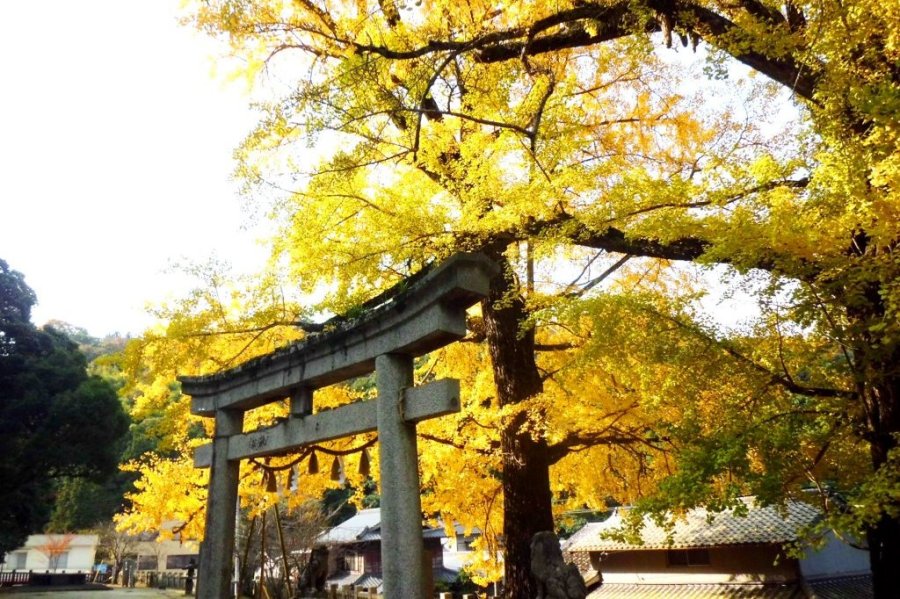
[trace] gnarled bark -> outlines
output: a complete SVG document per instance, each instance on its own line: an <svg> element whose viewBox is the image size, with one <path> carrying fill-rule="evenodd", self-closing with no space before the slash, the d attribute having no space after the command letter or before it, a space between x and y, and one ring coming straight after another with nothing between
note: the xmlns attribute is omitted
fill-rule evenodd
<svg viewBox="0 0 900 599"><path fill-rule="evenodd" d="M545 439L535 439L529 431L523 430L527 417L520 413L506 424L501 434L501 445L503 466L505 573L504 596L511 599L535 596L535 587L530 574L530 545L532 537L538 532L553 529L549 468L549 453ZM504 270L492 281L491 292L482 305L485 329L500 406L517 404L542 391L542 383L535 359L533 328L522 329L527 314L523 298L519 295L514 275L500 255L494 255Z"/></svg>

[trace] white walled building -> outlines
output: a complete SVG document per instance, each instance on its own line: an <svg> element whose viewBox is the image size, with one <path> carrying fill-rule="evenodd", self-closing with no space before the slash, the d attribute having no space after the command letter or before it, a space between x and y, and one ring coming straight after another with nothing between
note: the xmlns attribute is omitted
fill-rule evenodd
<svg viewBox="0 0 900 599"><path fill-rule="evenodd" d="M3 570L67 573L90 572L94 564L99 539L98 535L46 534L36 534L29 536L24 546L10 552L4 556Z"/></svg>
<svg viewBox="0 0 900 599"><path fill-rule="evenodd" d="M138 572L174 572L181 573L188 568L192 560L195 567L199 562L199 542L191 540L181 540L180 538L163 540L156 535L147 535L137 543L133 551L136 556L137 568Z"/></svg>

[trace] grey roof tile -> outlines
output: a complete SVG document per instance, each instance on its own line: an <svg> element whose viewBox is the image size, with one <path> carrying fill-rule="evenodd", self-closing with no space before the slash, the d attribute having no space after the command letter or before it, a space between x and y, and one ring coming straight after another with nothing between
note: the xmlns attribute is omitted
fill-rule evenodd
<svg viewBox="0 0 900 599"><path fill-rule="evenodd" d="M381 522L380 508L371 508L358 511L355 515L344 522L324 532L317 537L316 543L325 545L344 544L372 541L379 541L381 538L380 534ZM423 528L423 538L444 538L446 535L443 528Z"/></svg>
<svg viewBox="0 0 900 599"><path fill-rule="evenodd" d="M736 516L732 510L713 512L698 508L688 511L683 518L676 519L673 530L668 531L647 518L641 534L642 544L620 542L605 537L611 532L621 528L623 521L621 512L617 510L610 518L603 522L587 524L564 543L563 550L568 552L589 551L613 551L703 547L726 545L784 543L797 539L799 530L820 518L820 512L811 505L797 501L790 501L783 508L779 506L758 506L753 498L742 498L748 509L747 516Z"/></svg>
<svg viewBox="0 0 900 599"><path fill-rule="evenodd" d="M605 583L587 595L587 599L711 599L715 598L756 599L805 599L806 595L798 585L724 584L621 584Z"/></svg>
<svg viewBox="0 0 900 599"><path fill-rule="evenodd" d="M872 584L872 579L870 575L841 577L813 580L807 582L809 588L813 591L812 596L816 599L872 599L874 595Z"/></svg>
<svg viewBox="0 0 900 599"><path fill-rule="evenodd" d="M321 534L317 538L317 544L351 543L368 540L380 540L380 509L375 508L361 510L349 519Z"/></svg>

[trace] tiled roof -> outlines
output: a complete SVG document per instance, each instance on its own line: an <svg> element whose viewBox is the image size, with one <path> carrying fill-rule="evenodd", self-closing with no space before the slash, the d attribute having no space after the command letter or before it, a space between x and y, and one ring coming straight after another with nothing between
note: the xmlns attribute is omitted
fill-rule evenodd
<svg viewBox="0 0 900 599"><path fill-rule="evenodd" d="M382 587L383 581L382 577L369 573L350 572L338 575L327 579L326 584L336 584L340 587L352 585L358 589L376 588L378 592L382 592ZM433 570L433 579L437 582L453 583L458 579L459 573L442 567L438 567Z"/></svg>
<svg viewBox="0 0 900 599"><path fill-rule="evenodd" d="M348 585L355 585L360 580L369 576L360 572L339 572L334 574L326 579L326 585L337 584L339 588Z"/></svg>
<svg viewBox="0 0 900 599"><path fill-rule="evenodd" d="M344 544L371 541L377 541L381 539L380 533L381 523L380 508L361 509L357 514L340 524L319 535L316 540L316 544ZM445 534L443 528L423 529L423 538L443 538Z"/></svg>
<svg viewBox="0 0 900 599"><path fill-rule="evenodd" d="M872 585L871 575L845 577L813 580L807 582L814 599L872 599L874 595Z"/></svg>
<svg viewBox="0 0 900 599"><path fill-rule="evenodd" d="M321 544L352 543L363 541L380 539L380 508L362 509L355 515L344 522L319 535L316 542Z"/></svg>
<svg viewBox="0 0 900 599"><path fill-rule="evenodd" d="M446 538L446 534L444 529L441 527L436 528L423 529L423 538L427 539L430 538L434 538L441 539Z"/></svg>
<svg viewBox="0 0 900 599"><path fill-rule="evenodd" d="M613 551L705 547L725 545L785 543L797 539L799 530L820 518L820 513L811 505L797 501L788 502L784 508L777 506L759 507L752 498L743 498L748 510L746 517L735 515L731 509L721 512L710 512L703 508L691 509L684 517L676 519L673 530L668 531L646 518L644 527L641 533L642 544L620 542L606 538L608 534L620 528L623 524L622 514L618 510L605 522L589 523L564 543L563 550L568 552L589 551Z"/></svg>
<svg viewBox="0 0 900 599"><path fill-rule="evenodd" d="M375 588L379 593L382 589L381 587L383 582L382 578L371 574L365 574L354 583L353 583L357 589L361 589Z"/></svg>
<svg viewBox="0 0 900 599"><path fill-rule="evenodd" d="M478 536L482 534L480 529L477 527L472 527L468 534L466 535L466 527L456 521L453 526L456 535ZM443 523L439 521L439 524L442 525Z"/></svg>
<svg viewBox="0 0 900 599"><path fill-rule="evenodd" d="M433 569L433 577L436 582L438 581L448 583L453 583L459 578L459 572L445 567L437 567Z"/></svg>
<svg viewBox="0 0 900 599"><path fill-rule="evenodd" d="M351 585L358 589L376 588L380 592L383 578L368 573L354 572L342 572L326 579L326 585L337 584L339 588Z"/></svg>
<svg viewBox="0 0 900 599"><path fill-rule="evenodd" d="M605 583L587 595L587 599L712 599L716 598L755 599L805 599L806 595L798 585L724 584L619 584Z"/></svg>

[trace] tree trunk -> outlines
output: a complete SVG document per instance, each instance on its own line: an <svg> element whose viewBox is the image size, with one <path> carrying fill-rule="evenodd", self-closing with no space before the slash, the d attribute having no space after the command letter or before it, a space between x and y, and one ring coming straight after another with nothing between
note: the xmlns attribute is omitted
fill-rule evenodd
<svg viewBox="0 0 900 599"><path fill-rule="evenodd" d="M866 535L870 553L870 565L872 570L873 590L873 599L894 599L897 595L897 591L900 587L900 521L883 514L881 518L875 526L869 528Z"/></svg>
<svg viewBox="0 0 900 599"><path fill-rule="evenodd" d="M530 599L537 595L531 572L531 558L530 545L532 539L537 532L554 530L546 443L533 441L529 433L520 433L514 425L504 430L502 443L503 457L504 527L504 561L505 576L504 597L511 599Z"/></svg>
<svg viewBox="0 0 900 599"><path fill-rule="evenodd" d="M883 377L886 373L887 383L875 386L869 417L869 425L872 431L870 447L874 471L887 464L890 450L897 450L900 431L900 380L891 371L896 369L900 355L897 355L886 364L881 364ZM870 553L870 566L872 571L874 599L887 599L896 597L900 584L900 521L882 512L880 519L865 532Z"/></svg>
<svg viewBox="0 0 900 599"><path fill-rule="evenodd" d="M512 599L530 599L537 593L530 572L530 542L535 533L553 528L547 444L543 438L534 439L533 432L521 429L528 419L521 413L509 422L500 436L503 459L504 524L504 551L505 582L503 596ZM535 360L533 328L524 328L528 313L508 263L500 256L493 256L502 267L502 272L492 281L490 294L482 304L486 334L500 407L517 404L541 392L542 384Z"/></svg>

